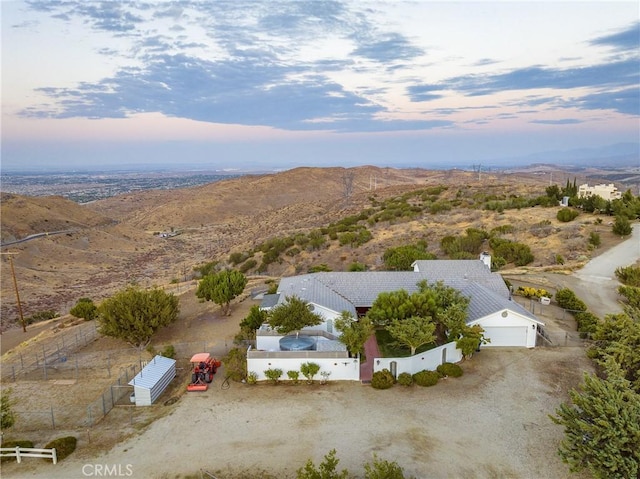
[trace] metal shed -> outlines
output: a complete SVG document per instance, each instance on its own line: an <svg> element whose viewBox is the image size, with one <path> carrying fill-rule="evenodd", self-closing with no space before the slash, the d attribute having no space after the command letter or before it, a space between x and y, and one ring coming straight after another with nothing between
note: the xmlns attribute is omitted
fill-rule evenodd
<svg viewBox="0 0 640 479"><path fill-rule="evenodd" d="M176 360L157 355L127 384L134 387L135 402L136 406L150 406L162 393L171 381L176 375Z"/></svg>

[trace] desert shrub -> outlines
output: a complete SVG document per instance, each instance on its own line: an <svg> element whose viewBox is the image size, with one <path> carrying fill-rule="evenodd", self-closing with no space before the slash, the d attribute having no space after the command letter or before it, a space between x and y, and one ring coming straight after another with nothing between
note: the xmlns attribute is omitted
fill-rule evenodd
<svg viewBox="0 0 640 479"><path fill-rule="evenodd" d="M515 228L513 225L509 224L504 224L506 225L502 225L492 228L489 235L494 236L504 234L509 234L515 232Z"/></svg>
<svg viewBox="0 0 640 479"><path fill-rule="evenodd" d="M291 370L286 372L289 379L290 380L295 384L298 384L300 372L296 370Z"/></svg>
<svg viewBox="0 0 640 479"><path fill-rule="evenodd" d="M229 262L233 265L235 266L245 261L249 258L249 254L247 253L235 252L230 254L229 258Z"/></svg>
<svg viewBox="0 0 640 479"><path fill-rule="evenodd" d="M373 388L378 389L388 389L393 386L395 381L393 376L388 369L384 369L381 371L377 371L373 373L371 384Z"/></svg>
<svg viewBox="0 0 640 479"><path fill-rule="evenodd" d="M414 374L413 377L415 384L425 387L432 386L436 384L440 378L439 373L435 371L423 370Z"/></svg>
<svg viewBox="0 0 640 479"><path fill-rule="evenodd" d="M640 287L628 286L623 285L618 287L618 293L625 298L627 303L633 308L637 308L640 309Z"/></svg>
<svg viewBox="0 0 640 479"><path fill-rule="evenodd" d="M564 265L565 261L563 256L559 254L556 254L555 256L555 260L556 264L560 265Z"/></svg>
<svg viewBox="0 0 640 479"><path fill-rule="evenodd" d="M429 212L434 215L439 213L443 213L451 210L452 208L451 204L447 202L442 201L438 201L431 204L429 208Z"/></svg>
<svg viewBox="0 0 640 479"><path fill-rule="evenodd" d="M176 351L174 346L172 345L167 345L162 351L160 354L161 356L172 359L175 359L176 355Z"/></svg>
<svg viewBox="0 0 640 479"><path fill-rule="evenodd" d="M573 291L567 288L564 288L557 291L555 296L557 302L559 306L563 308L571 311L582 312L587 310L585 303L578 298Z"/></svg>
<svg viewBox="0 0 640 479"><path fill-rule="evenodd" d="M80 298L74 307L71 307L70 314L78 318L82 318L88 321L95 319L97 315L97 307L91 299L86 297L84 298Z"/></svg>
<svg viewBox="0 0 640 479"><path fill-rule="evenodd" d="M43 311L40 311L25 319L26 323L29 324L35 323L52 319L59 317L59 314L53 310L47 310Z"/></svg>
<svg viewBox="0 0 640 479"><path fill-rule="evenodd" d="M591 232L588 240L589 244L595 248L599 247L601 243L601 238L599 234L595 232Z"/></svg>
<svg viewBox="0 0 640 479"><path fill-rule="evenodd" d="M404 373L399 374L397 380L398 384L402 385L403 386L412 386L414 381L413 382L413 377L410 373L406 372L402 372Z"/></svg>
<svg viewBox="0 0 640 479"><path fill-rule="evenodd" d="M269 369L264 371L265 376L274 384L278 384L279 380L283 373L282 369L275 368L271 368Z"/></svg>
<svg viewBox="0 0 640 479"><path fill-rule="evenodd" d="M247 378L246 379L247 383L251 385L255 385L256 384L258 379L258 375L257 373L252 371L247 374Z"/></svg>
<svg viewBox="0 0 640 479"><path fill-rule="evenodd" d="M493 250L495 256L502 257L508 263L513 263L517 266L524 266L534 261L534 256L531 251L529 246L521 243L514 242L500 238L494 237L489 240L489 243Z"/></svg>
<svg viewBox="0 0 640 479"><path fill-rule="evenodd" d="M463 375L463 371L461 367L457 364L447 362L442 364L437 367L437 372L444 377L459 377Z"/></svg>
<svg viewBox="0 0 640 479"><path fill-rule="evenodd" d="M332 270L326 263L322 263L322 264L310 266L308 271L309 273L324 272L331 272Z"/></svg>
<svg viewBox="0 0 640 479"><path fill-rule="evenodd" d="M357 262L353 262L348 266L347 271L352 272L357 272L366 271L366 265L362 263Z"/></svg>
<svg viewBox="0 0 640 479"><path fill-rule="evenodd" d="M624 284L628 286L640 287L640 267L636 266L629 266L625 267L620 267L615 270L615 274L619 281Z"/></svg>
<svg viewBox="0 0 640 479"><path fill-rule="evenodd" d="M614 223L612 227L612 232L617 235L624 236L631 234L632 230L631 225L629 221L626 217L621 215L617 215Z"/></svg>
<svg viewBox="0 0 640 479"><path fill-rule="evenodd" d="M250 259L246 261L237 269L243 274L257 266L257 261L254 259Z"/></svg>
<svg viewBox="0 0 640 479"><path fill-rule="evenodd" d="M35 444L31 441L27 440L13 440L9 441L2 441L2 448L10 448L15 449L16 447L25 448L33 448ZM17 459L14 457L2 457L1 460L2 463L13 461Z"/></svg>
<svg viewBox="0 0 640 479"><path fill-rule="evenodd" d="M577 210L570 208L565 207L565 208L560 209L557 213L556 218L557 216L558 221L565 222L569 222L575 219L580 214Z"/></svg>
<svg viewBox="0 0 640 479"><path fill-rule="evenodd" d="M497 271L503 267L507 264L507 262L503 257L497 256L492 256L492 261L491 270L495 272L496 271Z"/></svg>
<svg viewBox="0 0 640 479"><path fill-rule="evenodd" d="M582 338L590 337L591 334L595 332L599 319L597 316L590 312L586 311L575 313L574 317L577 323L577 328Z"/></svg>
<svg viewBox="0 0 640 479"><path fill-rule="evenodd" d="M59 461L67 457L75 451L77 443L77 438L73 436L67 436L60 438L56 439L48 443L44 448L48 449L51 448L55 448L56 452L57 460ZM51 461L48 459L44 459L42 460Z"/></svg>

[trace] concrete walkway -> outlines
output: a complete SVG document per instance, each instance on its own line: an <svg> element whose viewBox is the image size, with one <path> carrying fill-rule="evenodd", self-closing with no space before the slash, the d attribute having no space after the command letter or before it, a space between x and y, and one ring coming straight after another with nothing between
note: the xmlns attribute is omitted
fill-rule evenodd
<svg viewBox="0 0 640 479"><path fill-rule="evenodd" d="M378 346L375 334L372 334L369 338L364 345L364 348L366 360L365 362L361 362L360 369L360 380L367 383L371 381L373 373L373 362L375 358L380 358L381 354Z"/></svg>

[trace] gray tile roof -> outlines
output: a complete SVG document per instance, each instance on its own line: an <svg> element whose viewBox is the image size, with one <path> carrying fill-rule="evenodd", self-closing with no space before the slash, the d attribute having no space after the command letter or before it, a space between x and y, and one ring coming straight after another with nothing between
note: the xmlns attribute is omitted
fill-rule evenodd
<svg viewBox="0 0 640 479"><path fill-rule="evenodd" d="M409 293L418 292L418 283L423 280L433 283L441 281L446 285L457 289L470 298L468 323L498 311L508 309L518 312L532 319L537 320L534 316L514 301L509 300L509 291L500 274L491 272L481 260L427 260L415 262L415 271L331 272L322 272L282 278L278 290L279 295L278 304L285 302L287 297L293 296L338 312L347 311L356 316L356 308L367 308L371 306L380 293L403 289Z"/></svg>
<svg viewBox="0 0 640 479"><path fill-rule="evenodd" d="M508 309L509 310L520 314L541 324L542 324L533 314L516 302L500 295L479 284L470 281L467 285L460 289L461 293L471 299L468 309L467 323L471 323L496 312Z"/></svg>

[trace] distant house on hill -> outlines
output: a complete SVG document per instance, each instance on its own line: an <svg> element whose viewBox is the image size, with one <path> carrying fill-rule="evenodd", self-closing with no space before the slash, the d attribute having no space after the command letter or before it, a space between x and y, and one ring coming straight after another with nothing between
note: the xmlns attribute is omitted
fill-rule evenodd
<svg viewBox="0 0 640 479"><path fill-rule="evenodd" d="M295 296L307 302L313 310L324 318L324 323L304 329L310 331L316 330L338 335L334 330L334 321L344 310L356 317L363 316L369 310L380 293L405 289L409 294L418 291L418 283L424 280L433 283L439 281L458 290L470 299L467 325L480 325L485 331L485 337L491 340L485 347L535 347L538 329L544 324L531 313L511 299L510 292L501 276L490 271L491 257L484 253L479 260L420 260L413 264L414 271L340 272L322 272L282 278L277 293L264 298L263 309L269 309L285 302L288 297Z"/></svg>
<svg viewBox="0 0 640 479"><path fill-rule="evenodd" d="M578 198L584 198L596 195L599 196L605 200L610 201L616 199L621 199L622 195L620 191L616 188L614 184L601 184L590 187L587 183L579 186L578 191Z"/></svg>

